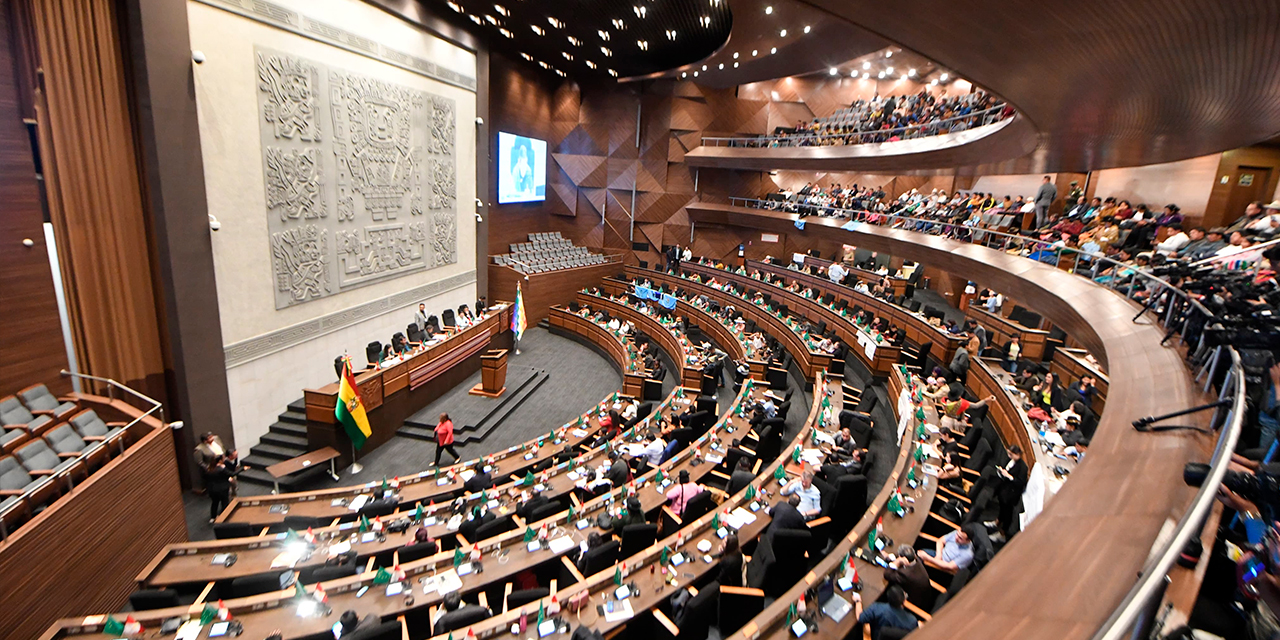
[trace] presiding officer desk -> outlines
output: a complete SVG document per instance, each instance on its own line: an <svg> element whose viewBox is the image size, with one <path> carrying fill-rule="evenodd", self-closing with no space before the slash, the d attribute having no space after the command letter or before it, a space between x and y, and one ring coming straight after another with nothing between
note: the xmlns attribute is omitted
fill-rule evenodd
<svg viewBox="0 0 1280 640"><path fill-rule="evenodd" d="M1132 320L1139 310L1135 303L1085 278L1001 251L916 232L836 219L808 218L803 232L794 227L796 215L699 201L687 207L695 228L714 225L824 238L911 259L1009 293L1079 341L1111 375L1106 407L1084 463L1028 529L1013 538L993 561L930 622L910 636L916 640L968 637L1074 640L1091 637L1116 610L1129 591L1167 521L1180 519L1196 492L1181 481L1186 462L1207 460L1214 440L1211 436L1183 431L1140 433L1131 427L1135 419L1189 408L1211 400L1202 392L1185 364L1181 348L1160 345L1166 331L1151 319ZM1061 570L1028 571L1027 567L1040 566L1050 556Z"/></svg>
<svg viewBox="0 0 1280 640"><path fill-rule="evenodd" d="M391 439L408 418L479 369L479 356L489 348L506 348L510 346L511 303L499 302L492 306L470 326L460 328L446 327L447 337L434 344L424 344L405 356L374 369L356 374L356 381L372 432L362 449L355 453L357 459ZM304 395L309 451L329 446L341 453L343 465L351 463L352 446L333 415L340 387L336 381L317 389L304 389Z"/></svg>

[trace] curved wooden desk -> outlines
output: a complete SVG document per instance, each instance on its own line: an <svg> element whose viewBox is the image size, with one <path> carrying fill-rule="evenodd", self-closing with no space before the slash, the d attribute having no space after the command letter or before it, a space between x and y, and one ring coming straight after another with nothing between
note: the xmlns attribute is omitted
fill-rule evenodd
<svg viewBox="0 0 1280 640"><path fill-rule="evenodd" d="M601 310L611 315L632 322L637 330L650 336L680 370L680 382L682 386L700 390L702 381L702 369L691 361L693 352L682 339L677 337L665 325L652 315L645 314L625 303L625 300L614 300L607 297L583 292L579 292L576 297L577 303L589 305L594 311Z"/></svg>
<svg viewBox="0 0 1280 640"><path fill-rule="evenodd" d="M1165 331L1148 319L1131 322L1138 308L1126 298L1067 272L999 251L914 232L868 225L853 225L854 231L841 229L842 220L809 217L803 235L821 234L859 246L911 259L954 273L962 273L995 289L1012 293L1074 337L1107 368L1112 381L1107 405L1085 462L1028 530L1015 537L983 572L926 626L911 636L919 640L964 637L1077 639L1090 637L1107 619L1127 593L1166 521L1179 519L1195 493L1181 479L1185 462L1205 459L1213 439L1188 432L1139 433L1129 425L1138 418L1195 406L1207 400L1197 388L1178 348L1159 345ZM694 203L687 207L693 222L795 234L794 215L717 204ZM1024 571L1026 567L1043 565L1047 552L1070 569L1072 580L1064 583L1061 570Z"/></svg>
<svg viewBox="0 0 1280 640"><path fill-rule="evenodd" d="M691 279L654 271L643 270L629 265L625 270L628 277L646 279L665 285L671 290L681 289L703 295L723 306L732 305L746 317L783 344L791 354L806 379L811 379L820 371L826 370L830 363L830 356L825 353L810 351L802 329L787 323L767 309L760 307L741 297L727 293Z"/></svg>
<svg viewBox="0 0 1280 640"><path fill-rule="evenodd" d="M899 359L901 348L885 342L875 345L874 357L869 357L860 340L870 338L870 334L854 325L851 318L840 314L832 307L774 284L704 264L689 262L681 264L684 271L731 282L736 286L766 291L784 301L790 310L798 312L807 320L812 322L825 321L828 328L835 331L839 337L875 375L884 376Z"/></svg>
<svg viewBox="0 0 1280 640"><path fill-rule="evenodd" d="M549 308L548 322L552 329L566 331L587 340L607 353L623 371L623 393L636 398L642 398L645 379L649 379L649 372L645 369L644 364L631 356L633 348L629 340L625 343L615 334L591 320L557 306Z"/></svg>
<svg viewBox="0 0 1280 640"><path fill-rule="evenodd" d="M949 362L962 340L939 327L931 325L923 316L898 305L883 300L820 276L789 269L763 261L747 260L746 267L749 271L753 269L770 274L800 281L804 285L833 294L836 298L845 300L849 307L860 306L870 310L877 316L887 318L896 326L902 327L906 332L907 341L917 347L926 343L932 343L930 351L935 359L944 363Z"/></svg>

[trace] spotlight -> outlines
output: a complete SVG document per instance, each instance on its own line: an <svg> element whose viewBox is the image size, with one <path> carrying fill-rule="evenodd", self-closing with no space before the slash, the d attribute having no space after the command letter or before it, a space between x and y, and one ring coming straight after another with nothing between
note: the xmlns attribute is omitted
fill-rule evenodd
<svg viewBox="0 0 1280 640"><path fill-rule="evenodd" d="M773 11L773 7L771 6L766 6L765 10L765 14L767 15L771 15Z"/></svg>
<svg viewBox="0 0 1280 640"><path fill-rule="evenodd" d="M834 76L838 74L838 69L834 67L833 67L829 69L829 75Z"/></svg>

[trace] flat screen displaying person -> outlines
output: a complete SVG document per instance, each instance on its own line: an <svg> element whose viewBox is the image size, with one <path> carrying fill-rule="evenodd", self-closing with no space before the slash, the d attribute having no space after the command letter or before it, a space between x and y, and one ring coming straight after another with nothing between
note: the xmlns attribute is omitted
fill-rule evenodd
<svg viewBox="0 0 1280 640"><path fill-rule="evenodd" d="M524 138L517 138L514 143L511 158L511 178L514 195L519 198L535 197L535 183L533 167L533 153L529 140Z"/></svg>

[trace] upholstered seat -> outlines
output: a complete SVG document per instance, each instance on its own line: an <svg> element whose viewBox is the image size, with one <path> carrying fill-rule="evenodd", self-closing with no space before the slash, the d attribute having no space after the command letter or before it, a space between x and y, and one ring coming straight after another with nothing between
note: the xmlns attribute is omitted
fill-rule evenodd
<svg viewBox="0 0 1280 640"><path fill-rule="evenodd" d="M18 393L19 397L31 412L51 411L55 417L61 417L69 414L77 409L76 403L61 401L54 396L44 384L36 384Z"/></svg>
<svg viewBox="0 0 1280 640"><path fill-rule="evenodd" d="M0 400L0 425L7 427L22 427L32 431L53 421L49 416L35 416L13 395Z"/></svg>
<svg viewBox="0 0 1280 640"><path fill-rule="evenodd" d="M123 427L113 427L101 419L92 408L76 414L70 419L70 423L80 434L83 438L91 440L99 440L110 439L123 430Z"/></svg>
<svg viewBox="0 0 1280 640"><path fill-rule="evenodd" d="M78 454L86 450L89 446L72 427L70 424L64 424L49 432L43 437L53 451L58 454Z"/></svg>
<svg viewBox="0 0 1280 640"><path fill-rule="evenodd" d="M76 459L63 459L42 439L37 439L17 449L15 455L24 467L29 471L50 471L57 473L71 467L77 463Z"/></svg>

